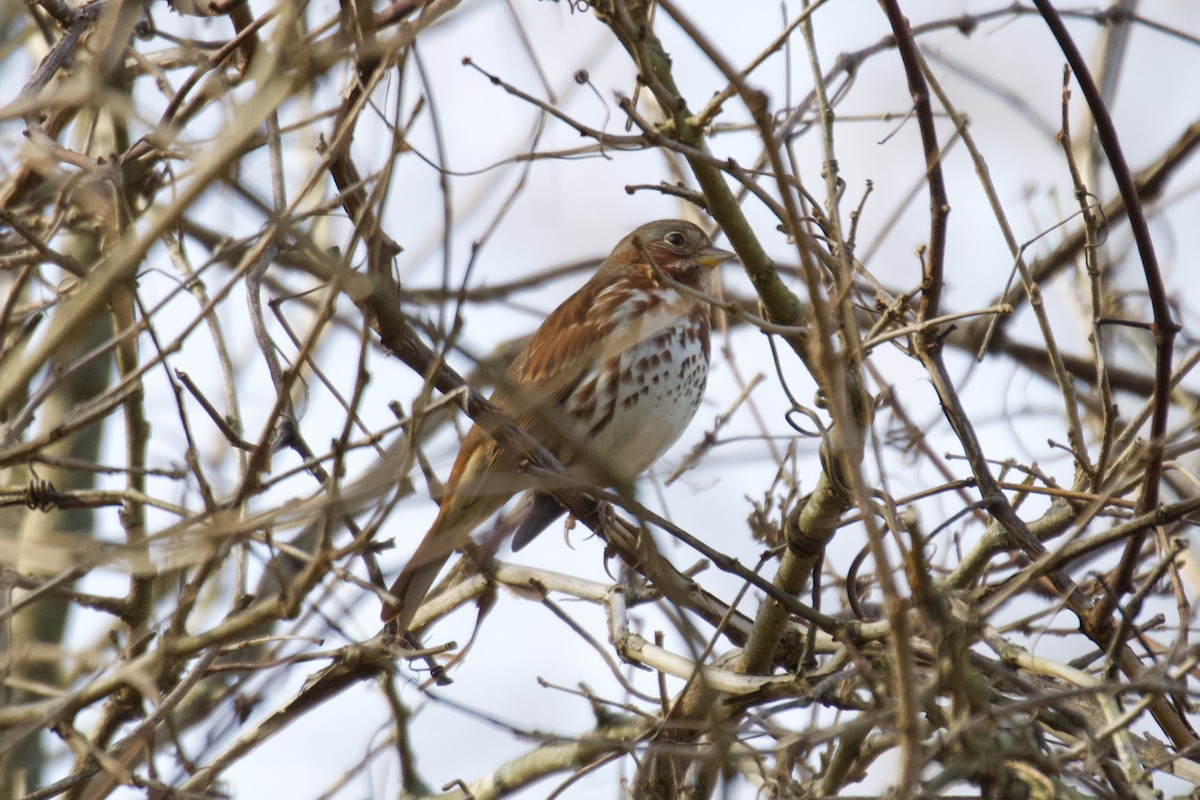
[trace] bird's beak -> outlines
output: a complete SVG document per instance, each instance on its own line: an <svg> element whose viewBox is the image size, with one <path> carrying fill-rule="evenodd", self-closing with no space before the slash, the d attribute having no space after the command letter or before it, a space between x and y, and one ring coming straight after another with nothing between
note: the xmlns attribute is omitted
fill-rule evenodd
<svg viewBox="0 0 1200 800"><path fill-rule="evenodd" d="M736 257L734 253L717 247L709 247L697 254L695 261L701 265L707 267L717 267L729 260Z"/></svg>

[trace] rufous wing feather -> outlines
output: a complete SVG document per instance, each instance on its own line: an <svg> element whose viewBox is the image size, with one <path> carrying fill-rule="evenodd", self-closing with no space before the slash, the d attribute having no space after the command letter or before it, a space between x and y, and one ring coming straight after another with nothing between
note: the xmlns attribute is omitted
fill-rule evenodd
<svg viewBox="0 0 1200 800"><path fill-rule="evenodd" d="M548 316L512 365L492 401L512 415L514 421L575 471L583 437L590 443L601 429L624 439L606 444L634 474L660 455L678 435L698 406L708 367L708 322L689 338L675 329L693 316L700 300L662 280L663 276L702 292L714 289L713 268L733 255L715 248L701 229L681 220L660 220L639 227L617 245L592 278ZM464 440L449 479L439 515L390 590L396 602L384 606L383 620L396 619L404 632L449 556L466 542L474 529L517 492L531 488L517 461L476 425ZM643 379L658 386L659 400L648 400L650 435L645 436L625 409L622 425L608 425L617 410L615 391L609 390L605 415L595 417L584 411L596 391L598 370L608 370L604 386L612 387L632 378L632 363L613 373L614 366L637 347L670 347L702 340L702 350L678 356L692 360L688 369L670 367L671 353L660 359L657 351L639 357L638 368L659 370ZM544 490L533 495L528 517L518 528L513 547L520 549L563 510ZM616 469L584 478L602 483L612 476L622 481L634 476ZM677 413L673 411L689 390L691 399ZM623 404L636 403L633 395L626 395ZM667 394L674 381L686 381ZM663 425L663 408L670 413Z"/></svg>

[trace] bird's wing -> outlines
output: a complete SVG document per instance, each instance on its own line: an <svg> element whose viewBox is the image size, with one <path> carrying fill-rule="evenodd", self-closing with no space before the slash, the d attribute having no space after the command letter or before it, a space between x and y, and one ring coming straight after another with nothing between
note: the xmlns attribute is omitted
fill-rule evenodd
<svg viewBox="0 0 1200 800"><path fill-rule="evenodd" d="M573 391L591 370L677 322L696 301L675 290L659 286L651 270L647 267L614 281L607 280L603 270L548 316L513 364L508 374L508 385L496 393L506 406L515 411L561 402Z"/></svg>

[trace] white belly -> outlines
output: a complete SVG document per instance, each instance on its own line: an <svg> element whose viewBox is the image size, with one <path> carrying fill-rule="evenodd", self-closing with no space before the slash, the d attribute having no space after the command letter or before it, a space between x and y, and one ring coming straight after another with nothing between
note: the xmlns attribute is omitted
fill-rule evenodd
<svg viewBox="0 0 1200 800"><path fill-rule="evenodd" d="M569 472L588 483L609 484L613 475L622 480L635 477L661 456L680 436L699 408L705 389L709 358L698 327L681 320L680 324L634 346L587 375L568 400L568 412L583 418L581 448L570 453L566 460Z"/></svg>

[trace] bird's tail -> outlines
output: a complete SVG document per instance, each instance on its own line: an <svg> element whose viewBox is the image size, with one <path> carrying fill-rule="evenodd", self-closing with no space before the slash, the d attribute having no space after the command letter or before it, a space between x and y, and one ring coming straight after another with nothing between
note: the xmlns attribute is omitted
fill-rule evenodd
<svg viewBox="0 0 1200 800"><path fill-rule="evenodd" d="M381 615L383 622L395 620L401 636L407 631L418 609L433 585L442 567L449 558L450 553L445 553L429 558L420 558L420 547L418 551L397 577L389 590L391 595L397 599L398 605L385 602Z"/></svg>
<svg viewBox="0 0 1200 800"><path fill-rule="evenodd" d="M475 426L468 435L452 470L437 518L389 590L396 602L385 602L381 616L384 622L396 619L401 636L406 632L423 600L432 587L442 567L453 552L468 541L474 528L502 506L516 490L513 478L500 479L498 449L482 430ZM485 440L482 445L475 441L481 437Z"/></svg>
<svg viewBox="0 0 1200 800"><path fill-rule="evenodd" d="M398 622L400 636L406 633L418 609L433 586L442 567L454 552L468 541L474 528L496 510L508 497L503 495L482 495L461 503L445 501L432 527L417 547L409 561L397 577L389 590L395 601L385 601L380 617L385 623L394 619Z"/></svg>

